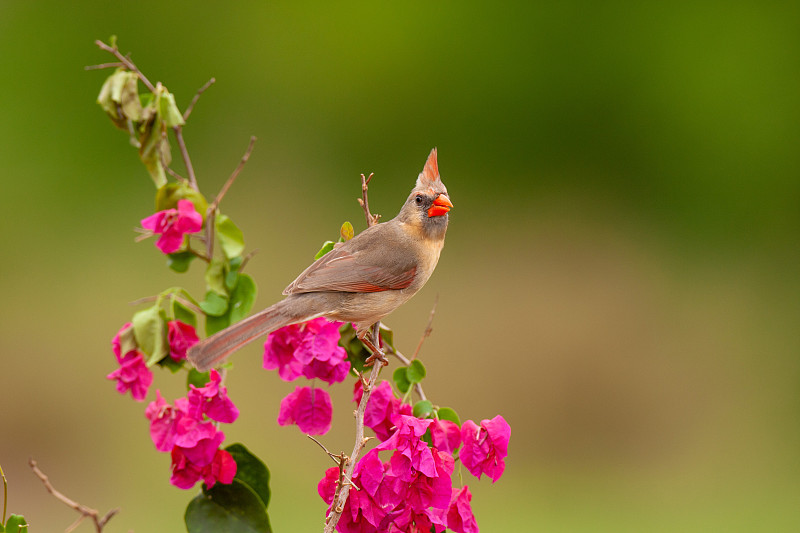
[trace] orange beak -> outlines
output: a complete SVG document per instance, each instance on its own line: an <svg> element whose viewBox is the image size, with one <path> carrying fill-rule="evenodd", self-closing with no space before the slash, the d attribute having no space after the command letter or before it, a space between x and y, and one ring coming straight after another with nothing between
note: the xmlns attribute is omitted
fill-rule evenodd
<svg viewBox="0 0 800 533"><path fill-rule="evenodd" d="M429 208L427 212L429 217L438 216L446 215L453 206L447 195L443 194L439 194L433 201L433 205Z"/></svg>

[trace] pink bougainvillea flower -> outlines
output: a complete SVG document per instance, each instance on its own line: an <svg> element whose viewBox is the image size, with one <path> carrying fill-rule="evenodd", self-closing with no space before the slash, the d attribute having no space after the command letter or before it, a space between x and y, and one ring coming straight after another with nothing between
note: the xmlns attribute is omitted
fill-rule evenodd
<svg viewBox="0 0 800 533"><path fill-rule="evenodd" d="M219 431L211 421L205 421L200 417L190 416L191 409L189 401L185 398L180 398L175 401L175 406L169 405L160 394L160 391L156 391L156 400L150 403L144 413L151 423L150 432L152 440L157 450L164 452L170 452L175 445L185 448L193 448L198 442L215 437Z"/></svg>
<svg viewBox="0 0 800 533"><path fill-rule="evenodd" d="M468 420L463 423L461 431L463 443L459 456L462 462L468 471L480 479L481 474L485 474L495 482L501 477L505 468L505 458L508 454L508 446L510 438L510 426L502 416L498 415L490 420L482 420L479 428L473 421Z"/></svg>
<svg viewBox="0 0 800 533"><path fill-rule="evenodd" d="M145 416L150 422L150 432L151 438L157 450L163 452L170 452L174 446L176 435L176 422L179 416L183 416L184 414L168 404L164 398L160 395L160 390L156 390L156 400L150 402L145 411Z"/></svg>
<svg viewBox="0 0 800 533"><path fill-rule="evenodd" d="M461 444L461 431L458 425L448 420L434 420L430 427L431 433L431 439L434 446L438 449L443 452L451 453L458 449Z"/></svg>
<svg viewBox="0 0 800 533"><path fill-rule="evenodd" d="M194 327L183 322L175 320L167 322L168 330L168 339L170 355L174 361L181 361L186 359L186 352L190 347L199 342L198 336Z"/></svg>
<svg viewBox="0 0 800 533"><path fill-rule="evenodd" d="M392 466L394 470L394 476L404 477L410 468L428 477L435 477L437 473L431 448L421 439L433 421L429 419L421 419L411 416L399 415L397 428L390 438L383 442L374 449L379 450L397 450L392 459ZM399 456L396 462L394 456Z"/></svg>
<svg viewBox="0 0 800 533"><path fill-rule="evenodd" d="M387 469L385 483L389 489L400 497L403 504L417 511L421 511L430 507L442 509L446 509L450 502L452 487L451 475L454 469L454 460L451 454L441 452L435 449L431 449L432 465L432 475L427 475L413 468L409 468L409 460L397 450L392 456Z"/></svg>
<svg viewBox="0 0 800 533"><path fill-rule="evenodd" d="M479 533L479 529L471 508L471 502L472 496L467 485L453 492L450 506L447 512L446 524L448 529L456 533Z"/></svg>
<svg viewBox="0 0 800 533"><path fill-rule="evenodd" d="M373 430L379 440L384 441L388 439L395 430L399 415L412 415L412 407L407 404L403 404L400 399L396 398L388 381L383 380L372 392L367 403L364 420L365 425ZM357 380L354 389L353 402L360 403L363 393L363 388L360 380Z"/></svg>
<svg viewBox="0 0 800 533"><path fill-rule="evenodd" d="M150 386L153 380L153 374L147 367L142 353L136 350L132 350L123 356L117 356L120 367L106 376L107 379L113 380L117 380L117 391L122 394L130 391L133 398L138 401L143 401L147 395Z"/></svg>
<svg viewBox="0 0 800 533"><path fill-rule="evenodd" d="M196 211L192 201L182 199L177 201L177 209L168 209L156 213L140 221L142 227L160 235L155 244L163 253L168 254L176 252L182 247L184 240L184 235L188 233L195 233L201 230L203 223L202 216Z"/></svg>
<svg viewBox="0 0 800 533"><path fill-rule="evenodd" d="M212 369L209 374L209 382L203 387L199 388L190 384L190 390L187 397L189 407L188 414L196 420L202 420L203 415L215 421L226 423L233 423L238 417L239 411L227 395L227 389L220 386L221 381L221 377L217 371Z"/></svg>
<svg viewBox="0 0 800 533"><path fill-rule="evenodd" d="M209 470L204 476L204 481L208 487L212 487L216 481L226 484L230 484L237 473L237 464L230 453L226 450L218 449L215 454L214 458L209 466Z"/></svg>
<svg viewBox="0 0 800 533"><path fill-rule="evenodd" d="M321 435L327 433L331 427L332 413L332 406L330 395L323 389L307 387L298 387L282 400L277 423L282 426L295 424L305 433L316 435Z"/></svg>
<svg viewBox="0 0 800 533"><path fill-rule="evenodd" d="M352 479L356 487L350 491L336 530L342 533L375 533L386 530L378 527L384 520L387 511L395 507L396 503L379 501L374 498L376 493L363 485L366 480L364 476L368 475L371 480L379 482L383 476L384 466L377 456L377 452L373 450L363 457L356 466ZM339 478L339 471L337 466L327 470L323 478L318 485L318 493L329 506L328 514L334 498Z"/></svg>
<svg viewBox="0 0 800 533"><path fill-rule="evenodd" d="M266 370L278 369L280 378L286 381L292 381L303 375L309 379L318 378L329 383L343 382L350 368L350 363L346 359L346 353L342 347L338 346L340 322L333 322L321 317L304 323L290 325L271 333L266 340L263 365Z"/></svg>
<svg viewBox="0 0 800 533"><path fill-rule="evenodd" d="M188 489L193 487L201 478L209 488L214 486L217 481L227 484L231 483L236 473L237 466L229 452L218 448L224 439L223 432L217 432L213 437L199 440L192 448L176 446L171 450L172 464L172 474L170 482L179 488Z"/></svg>
<svg viewBox="0 0 800 533"><path fill-rule="evenodd" d="M318 484L318 492L320 496L328 505L332 504L335 495L336 487L339 477L339 467L331 467L326 471L324 476Z"/></svg>

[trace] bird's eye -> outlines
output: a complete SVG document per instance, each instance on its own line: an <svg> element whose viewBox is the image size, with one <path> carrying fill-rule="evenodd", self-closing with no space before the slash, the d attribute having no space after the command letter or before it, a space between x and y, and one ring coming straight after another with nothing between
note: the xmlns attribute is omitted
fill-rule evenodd
<svg viewBox="0 0 800 533"><path fill-rule="evenodd" d="M418 195L415 197L415 201L417 205L421 205L423 201L423 197L422 195Z"/></svg>

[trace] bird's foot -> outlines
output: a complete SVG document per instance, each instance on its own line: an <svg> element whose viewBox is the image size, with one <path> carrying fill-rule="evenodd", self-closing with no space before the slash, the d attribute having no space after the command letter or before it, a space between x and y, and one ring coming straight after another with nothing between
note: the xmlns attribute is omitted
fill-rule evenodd
<svg viewBox="0 0 800 533"><path fill-rule="evenodd" d="M376 360L380 362L382 366L386 366L390 363L382 352L379 351L374 353L367 358L365 362L364 367L370 367L374 364Z"/></svg>

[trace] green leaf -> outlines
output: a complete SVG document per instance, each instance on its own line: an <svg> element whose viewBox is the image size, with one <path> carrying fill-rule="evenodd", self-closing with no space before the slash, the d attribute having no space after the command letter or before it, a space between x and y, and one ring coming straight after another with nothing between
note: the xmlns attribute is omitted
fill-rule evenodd
<svg viewBox="0 0 800 533"><path fill-rule="evenodd" d="M175 101L174 95L168 91L164 86L158 86L159 92L157 93L158 107L157 109L158 115L168 127L180 126L185 124L182 113L179 111Z"/></svg>
<svg viewBox="0 0 800 533"><path fill-rule="evenodd" d="M353 369L362 372L364 371L364 364L366 360L370 355L369 351L357 337L354 329L351 323L346 323L340 329L340 336L339 345L345 349L349 361Z"/></svg>
<svg viewBox="0 0 800 533"><path fill-rule="evenodd" d="M162 315L160 305L157 304L151 307L135 313L132 319L133 327L136 343L139 347L148 357L147 362L147 366L151 366L159 361L168 354L167 341L165 331L165 319Z"/></svg>
<svg viewBox="0 0 800 533"><path fill-rule="evenodd" d="M225 314L229 306L228 299L213 291L207 291L205 300L199 303L199 306L205 314L216 317L220 317Z"/></svg>
<svg viewBox="0 0 800 533"><path fill-rule="evenodd" d="M181 303L174 296L171 298L172 312L172 317L177 320L196 328L197 320L195 313Z"/></svg>
<svg viewBox="0 0 800 533"><path fill-rule="evenodd" d="M241 266L243 262L243 258L241 256L237 256L237 257L230 258L228 263L231 270L238 271Z"/></svg>
<svg viewBox="0 0 800 533"><path fill-rule="evenodd" d="M238 228L228 216L221 214L216 218L215 225L218 239L225 257L229 259L240 256L243 252L245 247L243 235L242 231Z"/></svg>
<svg viewBox="0 0 800 533"><path fill-rule="evenodd" d="M393 330L388 327L381 322L379 330L379 335L381 339L383 344L387 345L394 350L393 335Z"/></svg>
<svg viewBox="0 0 800 533"><path fill-rule="evenodd" d="M209 372L200 372L193 368L190 368L187 377L187 390L189 389L189 385L193 385L196 387L201 388L206 385L209 381Z"/></svg>
<svg viewBox="0 0 800 533"><path fill-rule="evenodd" d="M239 273L235 270L230 270L225 277L225 286L228 291L232 291L235 289L239 279Z"/></svg>
<svg viewBox="0 0 800 533"><path fill-rule="evenodd" d="M424 366L420 360L416 359L410 362L412 363L407 367L407 376L408 380L412 383L417 383L421 382L426 375L426 371Z"/></svg>
<svg viewBox="0 0 800 533"><path fill-rule="evenodd" d="M158 189L155 200L155 211L161 211L176 208L179 200L185 199L191 201L196 211L202 216L204 220L208 206L206 199L200 192L185 183L168 183Z"/></svg>
<svg viewBox="0 0 800 533"><path fill-rule="evenodd" d="M433 406L431 402L427 400L421 400L416 403L413 408L413 416L420 418L427 418L433 411Z"/></svg>
<svg viewBox="0 0 800 533"><path fill-rule="evenodd" d="M322 257L332 250L333 250L334 246L334 241L326 241L321 248L314 257L315 261L316 260Z"/></svg>
<svg viewBox="0 0 800 533"><path fill-rule="evenodd" d="M119 338L120 344L121 354L124 355L131 351L136 350L138 347L135 336L133 326L129 326L129 327L121 331Z"/></svg>
<svg viewBox="0 0 800 533"><path fill-rule="evenodd" d="M269 486L270 473L266 465L243 445L239 443L234 443L225 448L232 456L237 465L237 472L234 479L239 481L248 486L260 499L266 508L269 504L271 493Z"/></svg>
<svg viewBox="0 0 800 533"><path fill-rule="evenodd" d="M196 255L191 252L178 252L167 255L167 266L174 271L180 273L184 273L188 271L191 261L196 258Z"/></svg>
<svg viewBox="0 0 800 533"><path fill-rule="evenodd" d="M238 322L249 315L256 298L257 290L256 284L250 276L246 274L239 274L237 283L235 288L231 294L229 307L230 325Z"/></svg>
<svg viewBox="0 0 800 533"><path fill-rule="evenodd" d="M407 367L398 367L393 373L392 377L395 384L399 391L404 394L408 392L411 386L411 382L409 380L407 376Z"/></svg>
<svg viewBox="0 0 800 533"><path fill-rule="evenodd" d="M218 317L217 316L207 315L205 323L205 332L208 337L224 329L230 325L230 318L228 313L224 313L223 315Z"/></svg>
<svg viewBox="0 0 800 533"><path fill-rule="evenodd" d="M169 164L171 160L171 155L168 141L163 128L163 122L157 118L148 122L143 125L139 139L140 146L139 151L140 158L146 167L152 178L157 189L159 189L167 183L167 179L164 169L163 164Z"/></svg>
<svg viewBox="0 0 800 533"><path fill-rule="evenodd" d="M23 516L15 514L9 515L9 517L5 525L5 531L8 533L27 533L28 529L28 525L26 520Z"/></svg>
<svg viewBox="0 0 800 533"><path fill-rule="evenodd" d="M204 490L189 503L184 517L188 533L271 533L271 528L265 506L257 494L242 482L235 480L230 484L216 483L212 488Z"/></svg>
<svg viewBox="0 0 800 533"><path fill-rule="evenodd" d="M342 225L340 229L340 237L342 241L348 241L354 237L354 229L352 225L349 221L345 221Z"/></svg>
<svg viewBox="0 0 800 533"><path fill-rule="evenodd" d="M138 77L134 72L130 72L122 87L119 96L119 102L124 116L129 119L135 122L139 122L142 118L143 109L141 103L138 92Z"/></svg>
<svg viewBox="0 0 800 533"><path fill-rule="evenodd" d="M163 368L169 369L173 374L179 371L183 368L183 362L174 360L170 355L168 355L158 361L157 365Z"/></svg>
<svg viewBox="0 0 800 533"><path fill-rule="evenodd" d="M459 417L456 412L452 409L448 407L440 407L436 412L436 416L441 420L447 420L453 422L460 427L461 423Z"/></svg>
<svg viewBox="0 0 800 533"><path fill-rule="evenodd" d="M112 74L107 77L102 86L99 94L97 98L97 102L101 107L118 126L122 128L126 128L125 119L119 114L117 105L121 103L121 95L124 87L133 73L122 68L118 68Z"/></svg>
<svg viewBox="0 0 800 533"><path fill-rule="evenodd" d="M225 279L226 275L224 262L218 259L214 259L207 268L205 275L205 280L207 287L207 289L227 298L228 294L229 294L225 286Z"/></svg>

